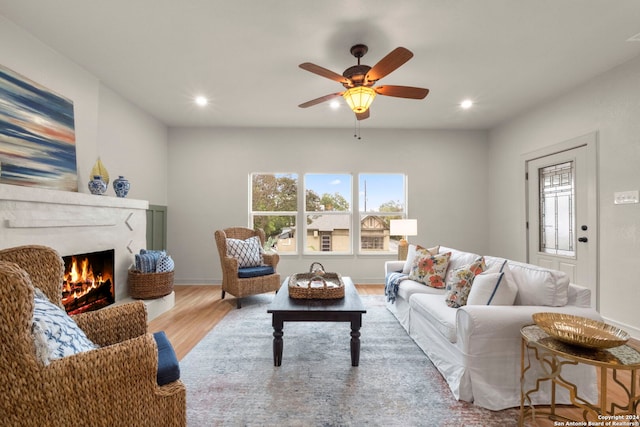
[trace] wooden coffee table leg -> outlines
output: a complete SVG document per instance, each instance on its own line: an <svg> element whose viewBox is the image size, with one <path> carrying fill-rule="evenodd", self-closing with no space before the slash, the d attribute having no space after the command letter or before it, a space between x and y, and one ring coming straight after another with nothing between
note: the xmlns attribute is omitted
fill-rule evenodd
<svg viewBox="0 0 640 427"><path fill-rule="evenodd" d="M272 323L274 330L273 334L274 338L273 343L273 348L274 366L281 366L282 361L283 347L283 321L274 312L273 316Z"/></svg>
<svg viewBox="0 0 640 427"><path fill-rule="evenodd" d="M359 331L361 327L361 314L357 314L351 321L351 341L350 345L351 349L351 358L352 366L356 367L359 366L360 350L360 335L361 335Z"/></svg>

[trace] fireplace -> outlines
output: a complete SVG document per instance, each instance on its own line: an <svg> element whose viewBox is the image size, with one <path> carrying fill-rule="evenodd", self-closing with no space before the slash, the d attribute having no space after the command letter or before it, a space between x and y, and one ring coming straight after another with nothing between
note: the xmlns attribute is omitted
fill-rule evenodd
<svg viewBox="0 0 640 427"><path fill-rule="evenodd" d="M103 251L64 256L65 270L62 297L62 302L68 314L77 314L102 308L115 303L114 260L115 251L111 249Z"/></svg>
<svg viewBox="0 0 640 427"><path fill-rule="evenodd" d="M111 263L113 268L110 292L115 292L115 303L111 306L135 301L129 295L127 279L128 271L134 260L134 255L146 246L146 211L149 206L148 201L116 197L100 196L79 192L71 192L4 184L0 184L0 248L5 248L23 245L43 245L54 248L60 255L90 253L107 249L113 249L115 258ZM148 321L173 307L175 300L173 293L165 297L143 301L147 307Z"/></svg>

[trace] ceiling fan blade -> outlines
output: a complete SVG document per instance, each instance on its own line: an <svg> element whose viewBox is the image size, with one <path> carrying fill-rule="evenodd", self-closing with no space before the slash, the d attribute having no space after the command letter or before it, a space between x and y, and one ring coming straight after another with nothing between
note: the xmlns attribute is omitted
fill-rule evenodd
<svg viewBox="0 0 640 427"><path fill-rule="evenodd" d="M321 76L338 82L342 84L349 84L350 80L343 76L332 71L317 65L307 62L306 62L299 65L299 67L305 70L316 74Z"/></svg>
<svg viewBox="0 0 640 427"><path fill-rule="evenodd" d="M423 88L404 86L386 85L377 87L373 87L373 88L377 94L402 98L417 99L423 99L429 94L429 89Z"/></svg>
<svg viewBox="0 0 640 427"><path fill-rule="evenodd" d="M374 82L382 78L398 68L413 57L413 53L404 47L398 47L392 51L371 68L371 69L367 74L366 79L370 82Z"/></svg>
<svg viewBox="0 0 640 427"><path fill-rule="evenodd" d="M356 115L357 120L363 120L369 118L370 114L370 108L368 108L368 109L361 113L355 113Z"/></svg>
<svg viewBox="0 0 640 427"><path fill-rule="evenodd" d="M308 101L299 105L300 108L305 108L324 102L329 100L335 97L340 96L344 93L342 92L337 92L339 93L335 93L327 95Z"/></svg>

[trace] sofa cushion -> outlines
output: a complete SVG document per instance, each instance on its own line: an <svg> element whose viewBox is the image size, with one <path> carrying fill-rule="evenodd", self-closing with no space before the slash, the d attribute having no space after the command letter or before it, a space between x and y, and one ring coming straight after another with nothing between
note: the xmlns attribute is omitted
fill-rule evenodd
<svg viewBox="0 0 640 427"><path fill-rule="evenodd" d="M257 266L255 267L247 267L238 269L238 278L251 278L256 277L273 274L275 269L271 266Z"/></svg>
<svg viewBox="0 0 640 427"><path fill-rule="evenodd" d="M568 303L568 296L569 278L565 273L533 265L513 261L509 261L508 264L516 284L518 288L518 292L515 300L515 305L564 306Z"/></svg>
<svg viewBox="0 0 640 427"><path fill-rule="evenodd" d="M467 304L467 299L473 283L476 276L484 271L486 266L485 265L483 257L478 257L473 263L448 271L446 278L446 286L447 292L445 298L445 300L448 306L454 308L458 308Z"/></svg>
<svg viewBox="0 0 640 427"><path fill-rule="evenodd" d="M164 331L154 332L153 336L156 342L158 354L157 385L161 386L176 381L180 378L180 370L178 361L174 350Z"/></svg>
<svg viewBox="0 0 640 427"><path fill-rule="evenodd" d="M416 313L415 315L423 317L429 321L449 342L454 343L457 341L456 325L456 315L457 309L448 307L442 295L426 294L414 294L409 301L411 310Z"/></svg>
<svg viewBox="0 0 640 427"><path fill-rule="evenodd" d="M511 271L505 261L501 270L497 271L486 272L478 275L475 278L468 297L467 305L513 305L518 291L517 286L514 281Z"/></svg>
<svg viewBox="0 0 640 427"><path fill-rule="evenodd" d="M31 328L37 355L39 359L44 365L48 365L53 360L98 348L86 335L69 315L61 308L52 303L40 289L36 288L34 292L34 306L32 324Z"/></svg>
<svg viewBox="0 0 640 427"><path fill-rule="evenodd" d="M443 288L435 288L426 286L422 283L407 279L400 282L398 290L397 297L402 298L408 302L413 294L420 293L443 295L447 291Z"/></svg>
<svg viewBox="0 0 640 427"><path fill-rule="evenodd" d="M434 255L438 254L439 250L439 246L427 249L419 245L410 244L408 248L407 258L406 259L402 271L405 274L409 274L413 265L413 262L417 254L417 250L425 250Z"/></svg>
<svg viewBox="0 0 640 427"><path fill-rule="evenodd" d="M447 253L435 255L431 255L427 250L418 250L411 271L409 275L409 279L420 282L435 288L445 288L445 276L449 260L451 254Z"/></svg>
<svg viewBox="0 0 640 427"><path fill-rule="evenodd" d="M450 252L451 254L448 266L448 270L453 270L472 263L481 255L475 253L465 252L450 248L446 247L440 246L439 253L445 253Z"/></svg>
<svg viewBox="0 0 640 427"><path fill-rule="evenodd" d="M227 256L229 256L237 259L239 268L248 267L254 267L262 264L262 252L261 243L259 237L254 236L244 240L229 238L226 239L227 251Z"/></svg>

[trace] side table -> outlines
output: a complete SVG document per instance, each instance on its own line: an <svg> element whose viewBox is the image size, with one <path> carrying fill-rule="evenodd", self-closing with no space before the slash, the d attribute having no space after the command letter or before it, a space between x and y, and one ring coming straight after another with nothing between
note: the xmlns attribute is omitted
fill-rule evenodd
<svg viewBox="0 0 640 427"><path fill-rule="evenodd" d="M550 420L571 421L579 421L556 414L556 386L561 386L569 391L571 401L573 406L581 410L585 424L578 425L587 425L588 421L604 422L613 420L622 421L628 426L640 425L640 416L637 412L640 405L640 386L638 382L638 373L640 369L640 352L628 345L624 345L608 349L588 349L566 344L553 338L536 325L529 325L521 328L521 402L519 426L523 426L525 418L530 415L532 419L541 416L547 416ZM564 365L575 365L579 363L591 365L598 369L600 380L599 402L596 406L581 398L577 386L565 380L561 374ZM537 410L532 403L531 395L539 389L540 382L551 381L551 392L552 400L548 411ZM626 395L626 402L617 403L608 401L607 375L608 369L612 371L613 381L620 386ZM532 389L525 390L526 374L536 360L544 369L546 376L534 379ZM630 377L628 383L619 378L618 371L629 371ZM529 349L535 356L535 360L529 359Z"/></svg>

